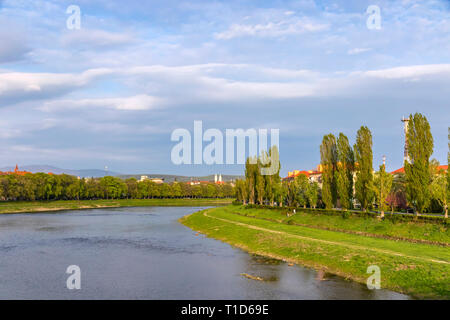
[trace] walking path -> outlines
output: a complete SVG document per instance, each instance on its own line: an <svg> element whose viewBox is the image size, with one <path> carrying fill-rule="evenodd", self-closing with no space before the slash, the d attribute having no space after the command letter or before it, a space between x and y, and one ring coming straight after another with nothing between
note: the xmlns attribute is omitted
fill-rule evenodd
<svg viewBox="0 0 450 320"><path fill-rule="evenodd" d="M252 229L271 233L284 235L293 238L310 241L340 246L358 250L367 250L385 254L404 257L428 262L444 264L450 264L450 262L446 261L416 256L406 255L398 252L376 248L357 245L353 245L339 242L320 239L313 238L292 234L287 232L274 230L253 225L213 216L207 214L207 210L202 214L206 217L219 220L225 222Z"/></svg>

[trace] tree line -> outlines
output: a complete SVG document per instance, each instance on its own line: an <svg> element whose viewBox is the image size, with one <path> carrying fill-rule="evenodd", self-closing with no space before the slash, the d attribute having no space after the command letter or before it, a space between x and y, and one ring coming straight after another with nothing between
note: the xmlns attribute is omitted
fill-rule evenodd
<svg viewBox="0 0 450 320"><path fill-rule="evenodd" d="M448 217L448 204L450 196L450 171L439 170L439 164L436 159L430 160L434 145L430 127L427 118L419 113L409 116L409 127L407 132L408 150L408 160L404 164L404 173L400 172L394 175L387 172L384 164L380 165L376 172L373 168L373 150L372 133L368 127L362 125L357 132L355 144L351 146L348 137L341 132L337 137L331 133L324 136L320 148L322 174L320 184L309 179L306 175L301 174L290 180L281 180L278 172L271 176L263 176L260 172L264 162L260 159L252 158L247 159L245 170L245 179L237 181L236 188L236 195L238 200L245 204L258 204L298 206L315 208L319 207L328 209L339 208L346 210L358 208L365 211L378 208L383 218L386 211L402 210L413 208L416 214L427 212L445 212L445 217ZM275 146L269 152L279 152Z"/></svg>
<svg viewBox="0 0 450 320"><path fill-rule="evenodd" d="M246 162L245 169L245 179L236 180L236 199L244 204L263 204L283 206L284 204L290 206L301 206L306 207L307 205L316 208L320 194L319 184L316 182L310 182L305 175L298 176L291 182L281 179L279 174L282 165L278 164L278 170L275 174L269 175L262 175L260 169L270 165L263 159L273 158L271 159L279 159L279 155L272 157L272 153L279 153L278 148L274 145L268 153L264 153L261 158L249 157Z"/></svg>
<svg viewBox="0 0 450 320"><path fill-rule="evenodd" d="M134 178L124 180L118 177L107 176L100 178L85 178L79 179L73 176L65 174L58 175L42 173L30 173L23 175L13 174L0 176L0 200L6 201L62 200L115 199L139 199L162 198L229 198L235 196L234 188L230 183L221 184L207 183L195 185L179 182L158 184L150 180L138 181Z"/></svg>
<svg viewBox="0 0 450 320"><path fill-rule="evenodd" d="M346 136L342 132L336 140L333 134L329 134L324 137L320 148L321 152L321 163L323 167L323 175L322 198L325 208L334 208L351 209L358 205L364 211L378 207L382 218L386 210L413 208L416 214L436 211L445 212L445 217L448 217L448 203L450 195L449 173L439 169L439 162L434 159L430 160L433 153L434 143L429 123L426 117L419 113L410 115L406 139L408 144L407 151L408 156L404 163L404 173L400 172L393 175L387 172L384 164L380 165L378 171L374 172L373 166L372 137L371 131L364 125L357 131L356 140L352 150Z"/></svg>

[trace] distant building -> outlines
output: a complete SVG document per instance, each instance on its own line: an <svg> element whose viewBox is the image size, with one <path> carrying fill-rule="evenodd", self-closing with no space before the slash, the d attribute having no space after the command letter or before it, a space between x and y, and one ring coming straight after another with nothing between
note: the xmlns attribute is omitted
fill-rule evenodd
<svg viewBox="0 0 450 320"><path fill-rule="evenodd" d="M220 173L219 175L215 174L215 176L214 183L217 184L223 184L226 183L222 181L222 176Z"/></svg>
<svg viewBox="0 0 450 320"><path fill-rule="evenodd" d="M323 169L321 164L319 164L316 168L315 170L311 170L305 171L296 170L288 172L288 176L282 179L284 180L291 181L295 179L295 177L296 177L302 174L306 175L311 182L315 182L319 183L320 186L322 182L322 173Z"/></svg>
<svg viewBox="0 0 450 320"><path fill-rule="evenodd" d="M141 177L139 181L142 182L146 180L149 180L155 183L160 184L164 183L164 178L149 178L148 176L145 175L141 176Z"/></svg>
<svg viewBox="0 0 450 320"><path fill-rule="evenodd" d="M390 172L393 176L394 175L401 173L405 173L405 170L403 166L402 168L400 168L394 171ZM448 165L441 165L437 167L437 171L441 171L442 170L446 172L448 169Z"/></svg>
<svg viewBox="0 0 450 320"><path fill-rule="evenodd" d="M212 183L210 181L206 181L192 180L194 181L190 181L189 183L191 186L194 185L208 184Z"/></svg>
<svg viewBox="0 0 450 320"><path fill-rule="evenodd" d="M20 175L22 176L26 174L30 174L31 172L24 171L20 171L17 164L16 165L14 172L11 171L7 172L1 172L0 170L0 175L11 175L13 174Z"/></svg>

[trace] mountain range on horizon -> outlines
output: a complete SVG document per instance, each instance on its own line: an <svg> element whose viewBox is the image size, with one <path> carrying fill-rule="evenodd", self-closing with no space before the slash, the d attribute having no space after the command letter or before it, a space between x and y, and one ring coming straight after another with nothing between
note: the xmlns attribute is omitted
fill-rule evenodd
<svg viewBox="0 0 450 320"><path fill-rule="evenodd" d="M34 173L41 172L48 173L50 172L56 174L65 174L82 177L102 177L108 175L115 176L120 175L120 173L98 169L65 169L49 165L25 165L23 166L19 166L19 170L26 171ZM14 171L15 166L7 166L0 169L0 171Z"/></svg>
<svg viewBox="0 0 450 320"><path fill-rule="evenodd" d="M22 166L19 166L19 170L35 173L39 172L59 174L66 174L84 178L88 178L92 177L97 178L107 176L116 176L125 179L133 177L139 180L143 176L147 176L150 178L163 178L167 182L179 181L180 182L187 182L192 180L197 181L214 181L214 175L200 176L187 176L167 174L152 174L148 173L138 174L126 174L98 169L65 169L49 165L26 165ZM244 176L236 175L227 175L223 174L222 177L223 181L230 181L242 178ZM15 166L7 166L0 168L0 171L6 172L15 170Z"/></svg>

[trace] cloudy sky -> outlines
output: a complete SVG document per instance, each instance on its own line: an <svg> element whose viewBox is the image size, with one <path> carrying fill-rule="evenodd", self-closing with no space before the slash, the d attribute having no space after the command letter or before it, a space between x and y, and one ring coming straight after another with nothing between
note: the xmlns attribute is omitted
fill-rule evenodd
<svg viewBox="0 0 450 320"><path fill-rule="evenodd" d="M374 141L374 166L378 167L386 154L388 170L402 166L403 147L402 116L417 112L425 114L430 122L435 141L435 158L446 164L450 101L450 0L421 1L409 0L398 1L350 0L334 1L305 0L289 1L236 0L213 1L116 1L108 0L52 1L0 0L0 167L17 164L46 164L75 169L102 168L106 165L113 171L128 173L167 173L197 175L217 173L242 174L242 166L173 165L169 156L175 143L169 139L173 130L183 127L193 132L193 120L202 120L204 128L232 129L239 128L279 128L282 175L293 169L313 169L320 160L319 145L324 134L344 132L354 144L357 129L364 124L372 130ZM71 4L81 8L81 29L67 29L67 10ZM380 7L381 29L367 28L369 5Z"/></svg>

